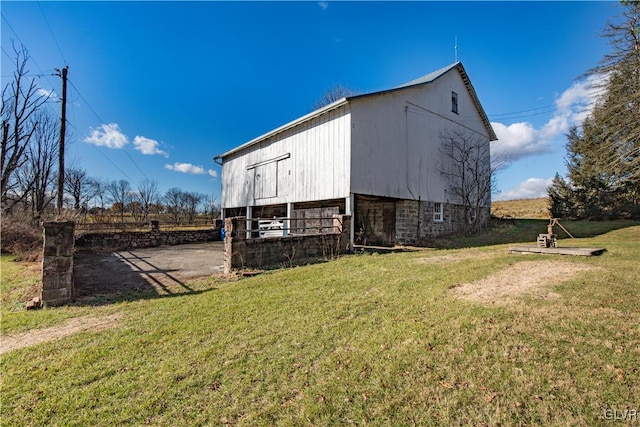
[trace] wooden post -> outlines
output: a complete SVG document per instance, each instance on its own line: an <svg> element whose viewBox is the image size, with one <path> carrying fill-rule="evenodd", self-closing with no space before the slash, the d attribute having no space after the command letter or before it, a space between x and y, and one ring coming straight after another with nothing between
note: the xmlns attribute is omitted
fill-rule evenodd
<svg viewBox="0 0 640 427"><path fill-rule="evenodd" d="M67 79L68 66L61 69L62 86L61 109L60 135L59 144L59 157L58 176L57 199L57 204L58 214L62 213L63 201L65 170L65 162L64 158L65 148L66 118Z"/></svg>

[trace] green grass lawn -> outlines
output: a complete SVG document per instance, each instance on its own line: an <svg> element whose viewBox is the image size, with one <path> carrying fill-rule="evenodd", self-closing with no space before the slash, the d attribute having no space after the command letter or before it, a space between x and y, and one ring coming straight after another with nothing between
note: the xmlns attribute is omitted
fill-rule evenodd
<svg viewBox="0 0 640 427"><path fill-rule="evenodd" d="M352 424L397 425L603 425L611 411L640 410L640 226L635 223L587 223L563 224L579 238L570 244L607 247L605 255L591 258L507 254L508 243L533 241L547 222L512 222L484 236L445 242L451 247L477 246L469 249L428 250L404 253L343 256L337 261L271 272L239 281L205 280L194 284L204 292L173 297L130 300L97 307L75 306L28 312L6 307L3 299L2 332L6 335L32 328L64 324L71 316L121 314L119 323L105 330L83 333L2 354L2 425L335 425ZM543 260L555 260L594 267L548 289L560 296L551 300L525 295L508 304L486 305L454 298L450 288L491 275L512 265ZM10 259L2 258L2 290L6 293L6 269Z"/></svg>

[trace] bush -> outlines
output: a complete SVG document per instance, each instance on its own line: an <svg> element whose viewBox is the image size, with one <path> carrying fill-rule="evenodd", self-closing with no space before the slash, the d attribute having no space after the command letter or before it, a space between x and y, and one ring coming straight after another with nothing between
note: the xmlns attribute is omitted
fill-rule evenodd
<svg viewBox="0 0 640 427"><path fill-rule="evenodd" d="M16 260L21 261L36 261L41 259L43 242L43 233L40 224L21 218L4 215L2 219L1 229L0 250L3 253L12 254L16 256Z"/></svg>

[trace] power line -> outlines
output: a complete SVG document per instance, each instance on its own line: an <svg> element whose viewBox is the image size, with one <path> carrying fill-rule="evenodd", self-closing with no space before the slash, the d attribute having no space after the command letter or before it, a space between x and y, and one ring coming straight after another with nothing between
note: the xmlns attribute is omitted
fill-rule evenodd
<svg viewBox="0 0 640 427"><path fill-rule="evenodd" d="M70 79L68 82L74 89L79 96L89 108L98 120L102 123L104 122L93 108L76 87ZM41 73L35 77L44 77L50 87L54 87L47 78L47 76L52 76L56 74L45 73L33 57L29 55L28 60L29 58ZM3 20L19 42L20 42L24 49L28 49L18 34L12 26L4 14L1 14ZM119 167L101 151L94 145L100 154L104 157L126 177L135 184L135 181L130 177ZM131 156L125 148L123 148L124 153L145 178L149 179L144 172ZM47 23L50 32L66 65L66 60L46 18L43 13L44 18ZM13 64L17 66L14 58L2 47L2 52L10 59ZM67 120L66 123L76 130L79 134L81 132ZM44 104L53 111L52 107L48 103ZM42 13L42 8L38 2L38 4Z"/></svg>
<svg viewBox="0 0 640 427"><path fill-rule="evenodd" d="M123 175L133 183L135 183L135 180L134 180L129 176L113 161L96 146L92 144L91 144L94 149L96 149L99 154L101 155ZM74 125L69 122L68 125L72 127L76 132L81 133Z"/></svg>
<svg viewBox="0 0 640 427"><path fill-rule="evenodd" d="M27 53L28 54L28 50L25 43L21 39L17 33L11 25L5 15L1 14L2 18L6 24L10 29ZM47 79L47 77L55 74L45 73L32 56L28 55L28 59L31 60L36 67L40 72L40 77L44 77L50 87L54 87L52 83ZM3 52L11 59L7 52L2 48ZM17 66L14 60L11 61Z"/></svg>
<svg viewBox="0 0 640 427"><path fill-rule="evenodd" d="M2 51L16 68L17 70L18 66L16 62L16 58L9 55L7 51L2 47L0 47ZM34 77L41 78L47 76L52 76L55 74L25 74L21 77ZM48 96L48 100L43 104L50 109L52 113L57 114L57 112L53 110L49 101L52 97ZM14 78L15 75L4 76L3 74L2 78ZM28 59L31 59L30 55Z"/></svg>
<svg viewBox="0 0 640 427"><path fill-rule="evenodd" d="M577 103L576 100L566 100L568 101L557 102L553 104L529 109L504 113L488 114L492 119L507 120L532 116L553 113L561 106ZM606 92L606 89L602 88L591 92L590 97L596 97Z"/></svg>
<svg viewBox="0 0 640 427"><path fill-rule="evenodd" d="M511 115L527 113L536 111L541 110L549 110L549 112L553 111L553 110L557 109L557 104L552 104L554 105L549 105L530 109L511 112L494 114L489 114L489 116L494 117L510 116Z"/></svg>
<svg viewBox="0 0 640 427"><path fill-rule="evenodd" d="M47 18L46 17L39 1L38 0L37 4L43 17L51 35L62 58L66 67L67 63L66 59L54 34Z"/></svg>
<svg viewBox="0 0 640 427"><path fill-rule="evenodd" d="M8 54L4 48L0 46L0 47L2 51L5 55L11 62L13 65L17 67L17 65L14 58ZM12 76L7 76L10 77L14 77ZM2 76L3 78L6 76Z"/></svg>
<svg viewBox="0 0 640 427"><path fill-rule="evenodd" d="M74 89L78 95L85 103L96 117L100 123L105 123L89 103L86 99L80 92L70 79L69 83ZM148 181L148 177L140 167L136 161L132 158L125 147L121 148L125 154L138 170Z"/></svg>

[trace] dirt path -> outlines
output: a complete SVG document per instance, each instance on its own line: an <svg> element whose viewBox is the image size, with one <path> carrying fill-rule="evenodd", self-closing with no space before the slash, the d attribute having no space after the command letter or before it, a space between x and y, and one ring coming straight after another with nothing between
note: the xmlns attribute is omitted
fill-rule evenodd
<svg viewBox="0 0 640 427"><path fill-rule="evenodd" d="M2 336L0 340L0 355L14 350L28 347L45 342L51 341L71 335L79 332L90 331L98 331L110 328L116 326L122 318L122 314L117 313L108 316L98 317L91 315L73 318L60 325L53 326L48 328L32 330L17 334Z"/></svg>
<svg viewBox="0 0 640 427"><path fill-rule="evenodd" d="M551 261L521 261L484 279L471 283L463 284L452 289L452 293L459 298L490 304L503 304L511 302L517 297L527 294L532 294L551 299L559 297L558 293L550 292L549 286L558 284L573 278L582 272L596 269L594 267L567 262Z"/></svg>

